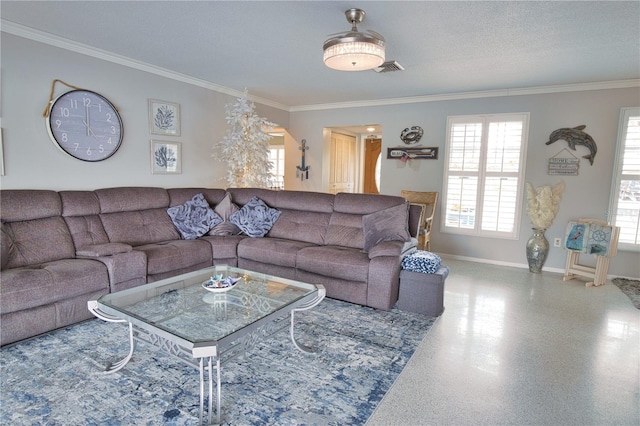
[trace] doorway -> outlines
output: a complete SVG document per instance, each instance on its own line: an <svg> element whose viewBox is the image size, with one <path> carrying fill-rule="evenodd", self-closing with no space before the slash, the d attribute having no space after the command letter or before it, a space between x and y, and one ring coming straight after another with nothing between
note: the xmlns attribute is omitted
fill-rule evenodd
<svg viewBox="0 0 640 426"><path fill-rule="evenodd" d="M346 192L355 193L370 193L375 194L380 193L380 162L382 147L382 126L377 125L360 125L327 127L323 129L325 166L323 168L323 190L330 193Z"/></svg>
<svg viewBox="0 0 640 426"><path fill-rule="evenodd" d="M381 159L381 152L382 140L377 138L366 138L365 143L364 170L363 185L363 193L379 194L380 173Z"/></svg>
<svg viewBox="0 0 640 426"><path fill-rule="evenodd" d="M329 192L333 194L340 192L346 192L351 193L356 192L356 181L357 159L356 139L354 136L343 134L336 132L332 132L331 136L330 159L329 186Z"/></svg>

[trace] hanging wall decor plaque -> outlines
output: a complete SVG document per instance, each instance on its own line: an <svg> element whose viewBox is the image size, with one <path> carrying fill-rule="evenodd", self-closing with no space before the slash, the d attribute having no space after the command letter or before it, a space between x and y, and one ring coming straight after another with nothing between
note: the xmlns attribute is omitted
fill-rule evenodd
<svg viewBox="0 0 640 426"><path fill-rule="evenodd" d="M423 129L419 126L413 126L409 128L405 128L401 133L400 138L405 144L411 145L419 142L423 134Z"/></svg>

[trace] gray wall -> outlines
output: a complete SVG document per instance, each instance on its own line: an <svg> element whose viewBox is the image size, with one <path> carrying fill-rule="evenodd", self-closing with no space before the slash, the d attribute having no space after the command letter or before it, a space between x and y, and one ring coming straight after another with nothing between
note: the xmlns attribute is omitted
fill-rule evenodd
<svg viewBox="0 0 640 426"><path fill-rule="evenodd" d="M212 145L226 134L224 105L235 100L233 96L8 34L2 32L1 67L1 124L3 129L5 174L0 181L2 188L90 189L115 186L185 187L190 186L225 187L225 166L212 157ZM420 144L440 147L440 159L416 161L403 165L397 160L383 160L381 193L398 195L402 189L441 191L446 117L450 115L514 112L531 112L526 178L536 186L555 183L562 178L546 175L547 159L560 151L567 143L561 142L548 146L544 144L550 132L560 127L587 124L586 130L598 143L598 153L593 167L585 160L581 162L579 176L564 177L566 188L558 217L547 235L548 239L563 235L566 221L579 217L604 218L608 203L620 107L640 105L640 89L635 88L416 103L398 105L291 112L257 104L257 113L285 128L287 189L324 191L321 171L326 164L323 146L323 127L376 123L383 125L383 149L401 144L399 134L405 127L419 125L426 131ZM49 139L42 114L48 99L51 82L56 78L102 93L118 107L124 121L125 137L121 148L114 156L103 162L87 163L76 160L59 150ZM519 239L515 241L441 234L437 225L434 231L432 249L437 252L519 266L527 265L523 246L530 235L528 218L523 214ZM149 134L147 102L149 98L179 103L181 107L181 137L163 137ZM151 175L149 144L150 139L182 141L182 175ZM640 277L637 253L621 252L612 261L609 274ZM295 178L295 166L299 164L298 142L303 138L308 141L307 164L311 165L310 180L302 181ZM563 271L566 254L561 248L552 248L546 267ZM56 95L68 89L58 84Z"/></svg>
<svg viewBox="0 0 640 426"><path fill-rule="evenodd" d="M640 102L640 90L635 88L560 93L430 102L360 108L291 112L289 132L296 139L306 138L310 148L308 154L312 159L313 170L321 170L323 144L322 131L324 127L374 123L380 123L383 128L383 156L386 157L386 148L402 145L399 136L403 128L418 125L425 129L420 145L440 147L439 160L418 160L405 164L397 160L383 159L381 193L399 195L402 189L442 192L444 146L447 116L454 115L519 112L530 112L530 123L526 170L526 180L537 186L564 181L566 186L558 215L553 225L545 234L549 240L563 236L566 223L571 219L584 217L605 219L608 208L620 108L627 106L637 106ZM463 236L440 232L440 212L436 212L436 224L432 237L432 249L439 253L488 260L503 264L526 265L525 244L530 235L531 225L523 207L519 240L508 240ZM593 137L599 149L592 167L586 159L581 161L578 176L548 176L547 171L548 160L568 145L562 141L546 146L550 132L561 127L572 127L587 124L585 131ZM639 277L638 252L620 252L611 262L610 274ZM552 247L545 267L564 271L566 255L565 249ZM302 189L323 190L322 176L315 171L308 182L297 184ZM583 156L589 151L579 146L576 155ZM591 259L585 256L584 263L589 264Z"/></svg>
<svg viewBox="0 0 640 426"><path fill-rule="evenodd" d="M225 104L233 102L236 97L91 57L8 34L2 33L1 65L2 69L2 121L5 164L5 174L1 180L2 188L92 189L115 186L141 186L180 187L193 186L226 187L225 172L226 166L212 157L214 144L226 135ZM125 135L120 149L110 158L101 162L90 163L77 160L62 152L49 138L42 113L48 101L51 84L54 79L60 79L72 85L95 91L107 97L118 108L124 124ZM181 136L175 137L149 134L148 99L156 99L179 103L181 111ZM182 142L182 174L172 175L151 174L150 139ZM288 112L256 104L257 113L282 126L288 126ZM72 89L57 83L54 97Z"/></svg>

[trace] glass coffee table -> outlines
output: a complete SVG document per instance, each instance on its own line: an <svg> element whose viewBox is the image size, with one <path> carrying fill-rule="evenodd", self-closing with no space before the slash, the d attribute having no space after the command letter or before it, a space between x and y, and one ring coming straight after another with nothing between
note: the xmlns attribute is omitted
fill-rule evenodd
<svg viewBox="0 0 640 426"><path fill-rule="evenodd" d="M132 357L137 341L146 342L162 349L181 360L199 369L200 381L200 423L204 420L205 383L208 383L208 423L212 422L213 406L213 369L216 369L216 424L221 422L221 363L241 354L260 338L289 327L291 340L296 348L305 352L314 352L311 348L296 342L294 335L294 312L312 309L324 299L326 292L324 287L227 266L216 266L110 294L88 302L88 309L97 317L108 322L128 322L129 328L130 351L125 358L107 367L105 373L112 373L124 367ZM231 289L205 288L204 283L217 274L227 277L240 278Z"/></svg>

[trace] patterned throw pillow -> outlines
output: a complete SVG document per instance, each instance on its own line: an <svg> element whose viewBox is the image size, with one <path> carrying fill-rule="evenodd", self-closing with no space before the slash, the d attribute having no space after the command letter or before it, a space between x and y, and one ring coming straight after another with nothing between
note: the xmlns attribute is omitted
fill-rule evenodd
<svg viewBox="0 0 640 426"><path fill-rule="evenodd" d="M255 196L238 211L230 215L229 221L239 227L244 233L250 237L262 237L267 234L281 214L279 210L270 207L257 197Z"/></svg>
<svg viewBox="0 0 640 426"><path fill-rule="evenodd" d="M174 224L184 239L190 240L195 239L205 234L214 226L223 221L209 206L202 193L199 193L183 204L168 208L167 212L171 218Z"/></svg>
<svg viewBox="0 0 640 426"><path fill-rule="evenodd" d="M440 269L441 263L441 259L437 254L427 251L417 250L412 253L404 257L401 264L402 269L413 272L430 273L435 273Z"/></svg>

